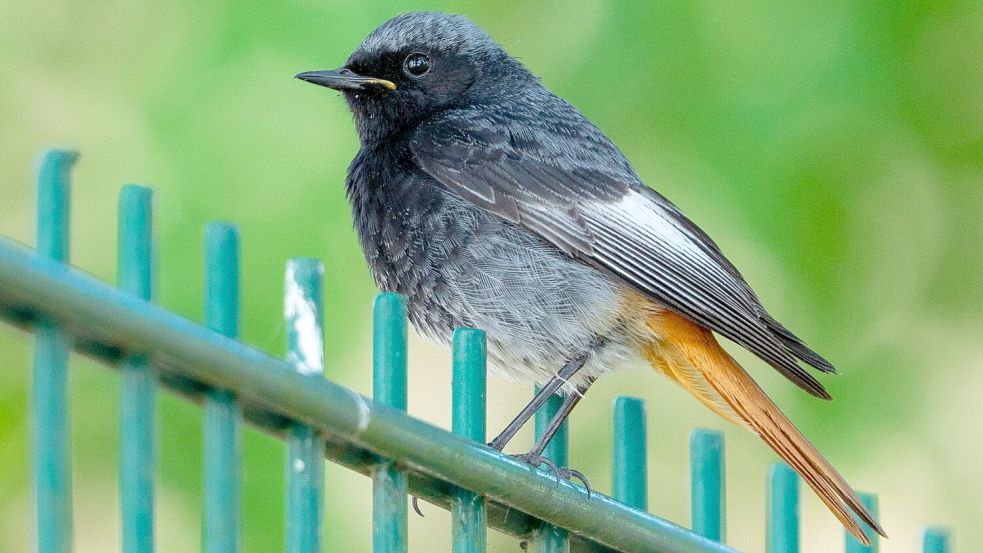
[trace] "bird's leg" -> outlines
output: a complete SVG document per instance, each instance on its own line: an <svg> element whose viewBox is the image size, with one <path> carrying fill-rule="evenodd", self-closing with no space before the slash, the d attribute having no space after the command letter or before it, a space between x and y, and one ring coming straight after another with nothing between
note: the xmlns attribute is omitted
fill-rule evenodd
<svg viewBox="0 0 983 553"><path fill-rule="evenodd" d="M535 466L546 464L557 477L567 479L576 478L582 482L590 497L590 486L586 478L581 472L565 467L557 467L553 461L541 455L544 450L586 392L594 379L588 379L585 383L577 388L574 392L567 395L556 414L552 418L541 436L537 441L531 451L526 454L515 456L517 458Z"/></svg>
<svg viewBox="0 0 983 553"><path fill-rule="evenodd" d="M569 362L542 388L537 393L532 400L495 439L487 445L501 452L505 445L532 416L556 391L579 371L585 363L587 358L586 354ZM412 505L415 512L420 516L424 516L419 507L417 496L413 496ZM554 468L559 477L561 471L548 459L540 457L538 463L547 463ZM587 482L579 472L571 471L576 473L582 481ZM557 432L555 428L549 435L550 437ZM560 423L556 423L557 429Z"/></svg>
<svg viewBox="0 0 983 553"><path fill-rule="evenodd" d="M499 435L487 445L501 452L507 443L532 416L556 391L579 371L585 363L587 358L586 354L569 362L536 394L531 402L525 407L520 412ZM544 463L552 467L559 477L561 470L554 465L551 460L537 456L538 461L536 465ZM413 496L412 505L415 512L420 516L424 516L419 507L417 496ZM570 471L572 476L580 478L586 485L586 481L580 473L575 471ZM556 429L547 435L551 437L556 433ZM562 420L556 424L557 429Z"/></svg>
<svg viewBox="0 0 983 553"><path fill-rule="evenodd" d="M522 409L519 413L498 436L487 445L501 452L505 446L514 436L518 431L547 400L551 396L564 384L570 380L585 363L588 356L584 355L568 362L546 385L541 388L528 405Z"/></svg>
<svg viewBox="0 0 983 553"><path fill-rule="evenodd" d="M550 421L543 434L536 443L530 453L536 455L541 454L558 431L563 422L565 421L576 405L583 397L593 380L591 379L585 384L577 388L575 392L566 396L558 411Z"/></svg>

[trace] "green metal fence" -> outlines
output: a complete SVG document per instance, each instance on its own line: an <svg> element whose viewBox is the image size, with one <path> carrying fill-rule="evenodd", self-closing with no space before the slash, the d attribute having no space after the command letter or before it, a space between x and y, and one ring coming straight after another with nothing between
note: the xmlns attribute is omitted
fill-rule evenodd
<svg viewBox="0 0 983 553"><path fill-rule="evenodd" d="M404 299L394 294L381 294L374 304L373 400L323 378L322 297L323 265L312 259L291 259L285 275L285 320L288 330L288 358L282 361L239 341L239 236L233 224L215 222L207 227L206 325L197 324L153 304L154 257L151 190L130 185L120 192L118 288L111 287L69 266L69 173L75 153L51 150L43 155L39 169L37 249L33 251L0 237L0 316L35 334L33 461L36 492L37 550L42 553L71 551L71 463L67 398L68 351L71 347L118 369L122 380L119 478L124 552L152 552L154 539L154 408L158 387L200 403L205 416L203 549L209 553L240 551L241 526L241 425L244 421L281 438L288 443L286 549L292 553L320 552L324 519L323 466L326 459L373 478L373 552L407 551L407 503L408 493L453 512L448 547L456 553L485 551L487 527L513 535L530 551L725 552L725 517L723 437L717 432L696 429L691 439L692 531L647 513L645 413L641 399L621 397L614 403L613 488L612 497L563 481L485 446L485 336L479 329L458 329L453 342L452 433L406 415L407 329ZM793 470L777 463L768 474L767 541L769 553L791 553L799 550L799 483ZM924 533L923 551L930 553L950 551L947 531L932 527ZM567 428L555 436L545 454L561 465L567 464ZM540 434L560 404L556 396L536 415L536 431ZM847 552L877 551L876 534L874 545L865 547L846 535ZM864 501L876 510L876 498L865 494Z"/></svg>

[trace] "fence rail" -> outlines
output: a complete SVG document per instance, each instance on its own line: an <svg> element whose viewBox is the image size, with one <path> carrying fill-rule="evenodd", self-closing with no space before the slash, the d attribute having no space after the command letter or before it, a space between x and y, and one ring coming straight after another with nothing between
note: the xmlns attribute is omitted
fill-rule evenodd
<svg viewBox="0 0 983 553"><path fill-rule="evenodd" d="M282 438L289 444L288 475L287 551L320 551L323 508L323 462L325 458L373 478L373 546L376 553L406 551L408 493L454 512L450 537L454 552L484 551L486 526L525 540L533 551L724 552L724 495L722 438L715 432L697 431L692 439L694 531L647 513L644 407L640 400L619 397L614 406L614 497L593 493L485 447L485 336L478 330L460 329L454 337L453 433L406 415L406 307L401 297L385 293L376 300L374 322L374 401L323 378L321 264L312 259L291 260L286 275L285 312L288 329L288 359L283 361L236 340L239 330L238 293L238 233L228 222L207 227L206 326L152 304L153 265L151 192L131 185L122 189L119 289L68 266L68 171L75 154L53 151L43 156L39 178L39 224L37 252L0 237L0 317L36 334L34 417L39 552L69 552L71 536L71 482L66 397L67 352L70 347L120 369L124 389L121 462L124 552L145 552L153 549L153 408L157 386L203 404L206 420L204 549L210 553L238 551L241 531L241 420ZM768 546L771 553L798 551L798 486L795 474L780 464L769 475ZM939 528L926 531L923 550L934 553L948 551L948 535ZM566 464L566 428L557 434L545 455ZM558 405L555 397L535 417L540 433Z"/></svg>

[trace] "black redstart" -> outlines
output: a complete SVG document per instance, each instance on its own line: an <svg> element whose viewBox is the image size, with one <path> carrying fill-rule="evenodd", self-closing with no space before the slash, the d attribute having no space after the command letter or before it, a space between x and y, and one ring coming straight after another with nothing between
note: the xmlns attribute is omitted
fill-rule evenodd
<svg viewBox="0 0 983 553"><path fill-rule="evenodd" d="M714 332L750 350L810 394L829 400L828 392L800 363L822 372L834 372L833 366L766 312L753 291L712 240L667 199L645 185L619 149L578 110L542 86L539 79L484 32L462 16L437 13L406 13L384 23L368 36L339 70L303 72L297 78L342 91L353 115L362 146L349 167L346 189L360 242L378 287L406 295L410 320L419 332L447 345L457 326L485 329L492 368L506 376L541 383L543 391L490 445L500 450L550 394L562 389L566 400L549 428L554 431L599 375L630 364L646 363L676 381L717 414L756 433L799 473L850 532L863 543L869 542L852 513L883 536L883 530L844 480L715 339ZM552 433L548 431L524 459L533 464L549 462L540 456Z"/></svg>

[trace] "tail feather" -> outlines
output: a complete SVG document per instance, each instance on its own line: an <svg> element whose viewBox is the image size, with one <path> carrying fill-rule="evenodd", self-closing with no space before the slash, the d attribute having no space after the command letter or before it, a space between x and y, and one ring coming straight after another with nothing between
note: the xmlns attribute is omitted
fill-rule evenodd
<svg viewBox="0 0 983 553"><path fill-rule="evenodd" d="M710 331L672 312L662 312L650 317L649 326L658 336L657 345L648 349L649 357L657 367L693 393L706 404L722 403L729 407L723 414L719 408L714 410L733 420L732 414L739 418L738 423L754 431L805 480L836 517L861 543L870 544L868 539L854 515L883 537L885 532L843 478L823 457L734 359L723 350ZM712 398L708 397L707 390L712 390Z"/></svg>
<svg viewBox="0 0 983 553"><path fill-rule="evenodd" d="M827 360L810 348L799 338L778 321L769 315L765 315L762 319L765 323L791 352L797 357L806 363L820 371L827 373L836 373L835 367Z"/></svg>

